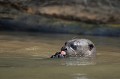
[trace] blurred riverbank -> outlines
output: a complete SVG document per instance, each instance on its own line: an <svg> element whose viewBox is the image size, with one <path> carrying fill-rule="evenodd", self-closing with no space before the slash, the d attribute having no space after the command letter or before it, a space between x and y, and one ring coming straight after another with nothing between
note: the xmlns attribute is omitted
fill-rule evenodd
<svg viewBox="0 0 120 79"><path fill-rule="evenodd" d="M42 0L43 1L36 0L32 1L34 0L1 0L0 3L0 8L1 6L0 13L0 31L9 31L28 32L33 32L52 33L58 33L86 35L106 36L120 36L120 20L119 16L120 12L120 7L119 5L120 1L118 0L108 0L110 1L104 0L105 1L100 0L96 1L92 0L86 0L87 2L84 0L78 1L80 0L70 0L69 2L66 0Z"/></svg>
<svg viewBox="0 0 120 79"><path fill-rule="evenodd" d="M40 33L38 32L43 33L56 33L61 34L59 33L67 34L71 34L86 35L103 36L120 36L120 29L119 25L115 24L114 25L100 24L88 24L80 22L72 21L67 21L59 19L51 18L41 16L37 16L25 15L27 16L23 16L14 20L2 19L0 21L0 31L7 31L24 32L33 32Z"/></svg>

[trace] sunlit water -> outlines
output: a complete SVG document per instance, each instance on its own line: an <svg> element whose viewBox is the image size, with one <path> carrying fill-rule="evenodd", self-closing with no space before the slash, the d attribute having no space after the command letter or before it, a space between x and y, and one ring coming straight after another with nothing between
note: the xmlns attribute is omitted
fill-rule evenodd
<svg viewBox="0 0 120 79"><path fill-rule="evenodd" d="M120 79L120 38L118 37L106 37L88 36L70 35L50 34L29 33L18 33L10 32L12 33L1 32L0 35L0 79ZM60 51L60 49L64 43L66 41L75 37L80 38L86 38L91 40L95 43L97 50L97 55L95 60L93 62L93 60L77 58L63 59L50 59L49 57L55 53L55 52Z"/></svg>

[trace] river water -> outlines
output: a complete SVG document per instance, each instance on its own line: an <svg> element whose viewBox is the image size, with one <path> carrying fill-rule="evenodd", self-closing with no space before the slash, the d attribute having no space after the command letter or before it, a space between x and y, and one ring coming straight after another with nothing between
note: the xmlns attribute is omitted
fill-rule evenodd
<svg viewBox="0 0 120 79"><path fill-rule="evenodd" d="M120 79L120 37L110 37L90 36L70 35L62 34L51 34L31 33L27 33L7 32L0 32L0 79ZM72 39L73 38L86 38L91 40L95 43L97 50L97 55L95 60L93 61L86 60L82 59L50 59L49 57L56 52L61 50L60 49L65 41Z"/></svg>

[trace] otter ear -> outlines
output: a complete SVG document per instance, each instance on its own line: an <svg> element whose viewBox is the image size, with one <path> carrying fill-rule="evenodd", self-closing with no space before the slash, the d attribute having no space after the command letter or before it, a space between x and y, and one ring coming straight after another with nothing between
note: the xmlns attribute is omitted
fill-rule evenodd
<svg viewBox="0 0 120 79"><path fill-rule="evenodd" d="M94 47L94 45L92 44L87 45L89 46L89 50L91 51Z"/></svg>

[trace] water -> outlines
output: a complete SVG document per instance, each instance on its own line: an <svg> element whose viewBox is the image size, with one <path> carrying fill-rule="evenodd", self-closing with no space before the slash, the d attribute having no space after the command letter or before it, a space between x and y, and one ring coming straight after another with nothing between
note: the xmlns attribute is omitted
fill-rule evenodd
<svg viewBox="0 0 120 79"><path fill-rule="evenodd" d="M4 32L0 32L0 79L120 79L120 37L105 37L89 36L69 35L52 34L24 33ZM93 61L91 61L87 59L73 59L75 58L67 59L49 59L49 57L57 51L59 51L62 46L64 43L66 41L74 37L81 38L86 38L91 40L95 43L97 50L97 56L95 60Z"/></svg>

